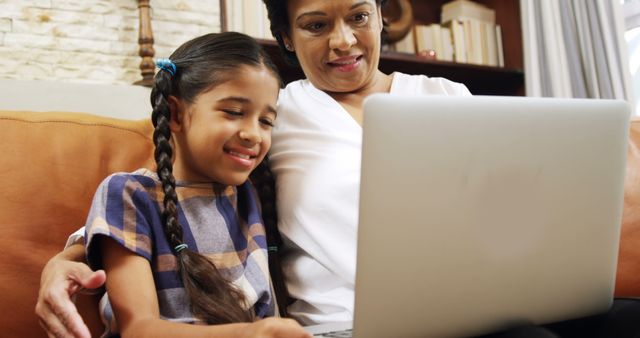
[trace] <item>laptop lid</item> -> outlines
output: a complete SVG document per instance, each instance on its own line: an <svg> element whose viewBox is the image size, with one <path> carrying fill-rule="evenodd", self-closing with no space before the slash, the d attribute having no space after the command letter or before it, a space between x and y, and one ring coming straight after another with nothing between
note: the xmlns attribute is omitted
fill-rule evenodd
<svg viewBox="0 0 640 338"><path fill-rule="evenodd" d="M628 106L624 101L506 97L407 97L377 94L366 99L364 106L363 145L354 324L354 337L457 337L490 333L522 323L540 324L593 314L607 309L612 302L622 208L629 112Z"/></svg>

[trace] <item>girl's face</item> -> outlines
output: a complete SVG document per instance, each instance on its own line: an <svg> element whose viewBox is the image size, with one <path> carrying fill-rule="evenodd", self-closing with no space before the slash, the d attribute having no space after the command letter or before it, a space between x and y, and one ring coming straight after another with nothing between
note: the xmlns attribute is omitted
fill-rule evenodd
<svg viewBox="0 0 640 338"><path fill-rule="evenodd" d="M291 45L307 78L319 89L328 92L344 93L357 91L369 85L377 74L380 54L382 23L381 11L374 0L289 0L287 4L291 32L285 38L285 42Z"/></svg>
<svg viewBox="0 0 640 338"><path fill-rule="evenodd" d="M176 155L174 167L174 174L177 179L195 182L207 182L212 181L227 185L239 185L245 182L251 172L263 159L271 145L271 130L276 118L276 103L279 90L279 82L271 71L264 67L248 66L244 65L237 69L228 80L203 93L199 94L191 104L172 97L170 103L172 109L171 128L176 143Z"/></svg>

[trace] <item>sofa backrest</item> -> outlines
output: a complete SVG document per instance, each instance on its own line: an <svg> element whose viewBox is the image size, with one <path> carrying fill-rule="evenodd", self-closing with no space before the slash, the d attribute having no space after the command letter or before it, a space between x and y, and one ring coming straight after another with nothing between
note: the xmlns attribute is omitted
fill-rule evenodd
<svg viewBox="0 0 640 338"><path fill-rule="evenodd" d="M54 81L28 80L0 79L0 110L40 112L56 111L90 113L95 115L125 119L140 119L149 118L151 114L150 94L151 88L134 85L125 85L86 83L78 83Z"/></svg>
<svg viewBox="0 0 640 338"><path fill-rule="evenodd" d="M45 337L34 313L41 271L45 263L62 249L68 235L84 224L95 189L104 178L113 172L134 170L141 167L154 168L153 158L152 127L149 120L123 120L78 113L45 113L0 111L0 199L0 246L3 250L0 261L0 328L16 337ZM626 176L624 213L616 294L640 297L640 120L634 120L631 127L628 164Z"/></svg>
<svg viewBox="0 0 640 338"><path fill-rule="evenodd" d="M101 181L111 173L119 171L131 171L141 167L154 168L153 158L152 127L150 120L124 120L73 113L0 112L0 209L0 246L3 250L0 261L0 328L15 337L45 337L34 313L39 285L39 275L44 265L53 255L62 250L69 234L84 225L95 190Z"/></svg>
<svg viewBox="0 0 640 338"><path fill-rule="evenodd" d="M620 246L618 264L618 269L616 283L616 296L623 296L640 297L640 118L636 118L631 123L629 138L627 164L624 193L624 204Z"/></svg>

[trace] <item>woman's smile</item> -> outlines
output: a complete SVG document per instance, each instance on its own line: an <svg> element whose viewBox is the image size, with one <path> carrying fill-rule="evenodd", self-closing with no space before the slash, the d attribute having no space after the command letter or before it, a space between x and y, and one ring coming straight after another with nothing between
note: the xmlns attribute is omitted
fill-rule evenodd
<svg viewBox="0 0 640 338"><path fill-rule="evenodd" d="M360 66L363 55L355 55L353 56L341 57L328 62L327 61L327 65L341 72L350 72L356 70Z"/></svg>

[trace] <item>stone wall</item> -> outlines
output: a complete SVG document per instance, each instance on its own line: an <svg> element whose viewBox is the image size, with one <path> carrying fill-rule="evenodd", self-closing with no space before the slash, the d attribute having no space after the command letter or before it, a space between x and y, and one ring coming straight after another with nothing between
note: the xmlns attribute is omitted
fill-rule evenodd
<svg viewBox="0 0 640 338"><path fill-rule="evenodd" d="M27 80L51 80L55 81L130 84L140 79L138 48L138 9L136 0L0 0L0 78ZM219 0L151 0L152 29L154 34L156 57L166 57L180 44L198 35L220 31Z"/></svg>

